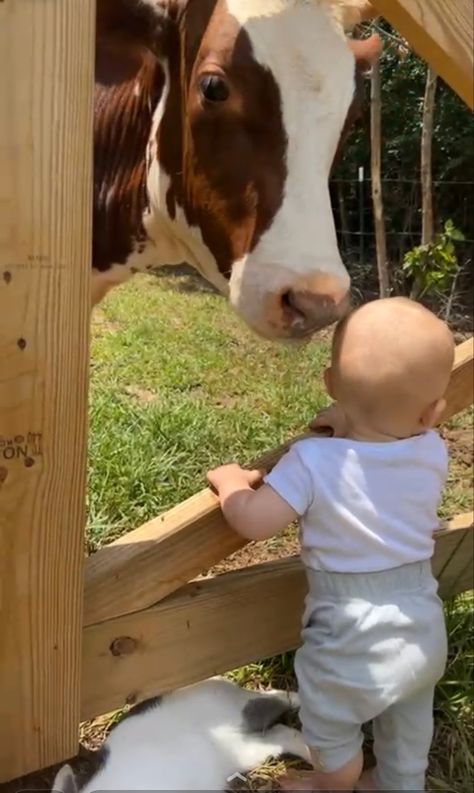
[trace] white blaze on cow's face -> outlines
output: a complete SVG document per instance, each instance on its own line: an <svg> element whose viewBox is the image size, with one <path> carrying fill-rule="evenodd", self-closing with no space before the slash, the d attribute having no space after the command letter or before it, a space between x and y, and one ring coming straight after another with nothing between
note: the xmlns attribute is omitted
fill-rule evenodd
<svg viewBox="0 0 474 793"><path fill-rule="evenodd" d="M280 91L283 122L287 138L286 177L283 202L272 223L253 250L234 263L230 283L230 299L237 311L248 323L265 336L303 336L334 321L346 311L350 280L339 254L330 201L328 181L331 166L344 123L354 94L354 59L342 30L328 12L328 4L315 0L226 0L227 8L248 34L256 60L271 71Z"/></svg>

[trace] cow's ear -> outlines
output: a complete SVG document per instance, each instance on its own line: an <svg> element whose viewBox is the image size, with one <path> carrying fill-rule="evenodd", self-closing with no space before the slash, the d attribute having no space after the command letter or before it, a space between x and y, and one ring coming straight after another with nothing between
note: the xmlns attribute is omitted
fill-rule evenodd
<svg viewBox="0 0 474 793"><path fill-rule="evenodd" d="M161 56L166 46L169 22L164 6L149 0L97 0L96 23L96 80L101 83L119 83L133 78L147 55Z"/></svg>
<svg viewBox="0 0 474 793"><path fill-rule="evenodd" d="M165 5L151 0L97 0L96 21L96 38L113 35L120 35L126 37L137 46L144 46L157 54L161 54L160 49L161 45L160 40L163 32L168 24L168 15Z"/></svg>
<svg viewBox="0 0 474 793"><path fill-rule="evenodd" d="M363 39L349 39L349 45L355 57L357 68L359 72L368 71L380 56L383 48L383 42L377 34L372 34L369 38Z"/></svg>

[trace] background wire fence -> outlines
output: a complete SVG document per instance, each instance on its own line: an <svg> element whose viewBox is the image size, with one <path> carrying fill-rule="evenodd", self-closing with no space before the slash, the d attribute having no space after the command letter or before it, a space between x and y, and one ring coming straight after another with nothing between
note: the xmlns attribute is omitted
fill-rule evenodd
<svg viewBox="0 0 474 793"><path fill-rule="evenodd" d="M350 271L356 286L360 291L377 293L376 247L370 177L360 169L358 178L349 179L343 178L330 180L331 198L339 244L344 260ZM401 266L406 253L421 242L422 219L421 209L422 203L421 183L419 179L382 179L388 266L394 283L401 282ZM474 248L474 181L457 181L443 180L433 182L433 195L435 230L440 232L448 218L462 231L466 239L456 244L456 251L461 269L455 285L456 291L456 300L467 304L472 299Z"/></svg>

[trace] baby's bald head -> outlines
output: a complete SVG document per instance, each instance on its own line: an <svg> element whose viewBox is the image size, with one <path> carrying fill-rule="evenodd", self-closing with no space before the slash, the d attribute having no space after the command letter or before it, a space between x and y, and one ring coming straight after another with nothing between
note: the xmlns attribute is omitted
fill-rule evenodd
<svg viewBox="0 0 474 793"><path fill-rule="evenodd" d="M448 384L454 358L454 339L447 325L420 304L405 298L388 298L365 304L346 317L337 327L333 341L332 364L329 379L332 396L342 404L347 414L358 422L370 423L377 432L400 438L416 434L435 422L442 409L442 400Z"/></svg>

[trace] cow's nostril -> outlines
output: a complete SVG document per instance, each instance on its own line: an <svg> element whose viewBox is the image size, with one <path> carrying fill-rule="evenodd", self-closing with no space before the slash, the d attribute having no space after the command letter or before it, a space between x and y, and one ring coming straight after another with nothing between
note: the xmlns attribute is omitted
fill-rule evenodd
<svg viewBox="0 0 474 793"><path fill-rule="evenodd" d="M281 295L281 299L282 307L285 309L291 309L292 306L291 297L292 294L290 290L288 290Z"/></svg>
<svg viewBox="0 0 474 793"><path fill-rule="evenodd" d="M316 293L306 290L291 289L284 292L281 296L281 305L285 321L292 335L296 337L310 334L333 323L346 313L349 298L344 298L338 303L332 295L321 293Z"/></svg>
<svg viewBox="0 0 474 793"><path fill-rule="evenodd" d="M281 295L281 303L284 313L289 321L291 327L297 328L305 325L307 321L307 316L303 309L299 304L298 293L296 293L292 290L288 290Z"/></svg>

